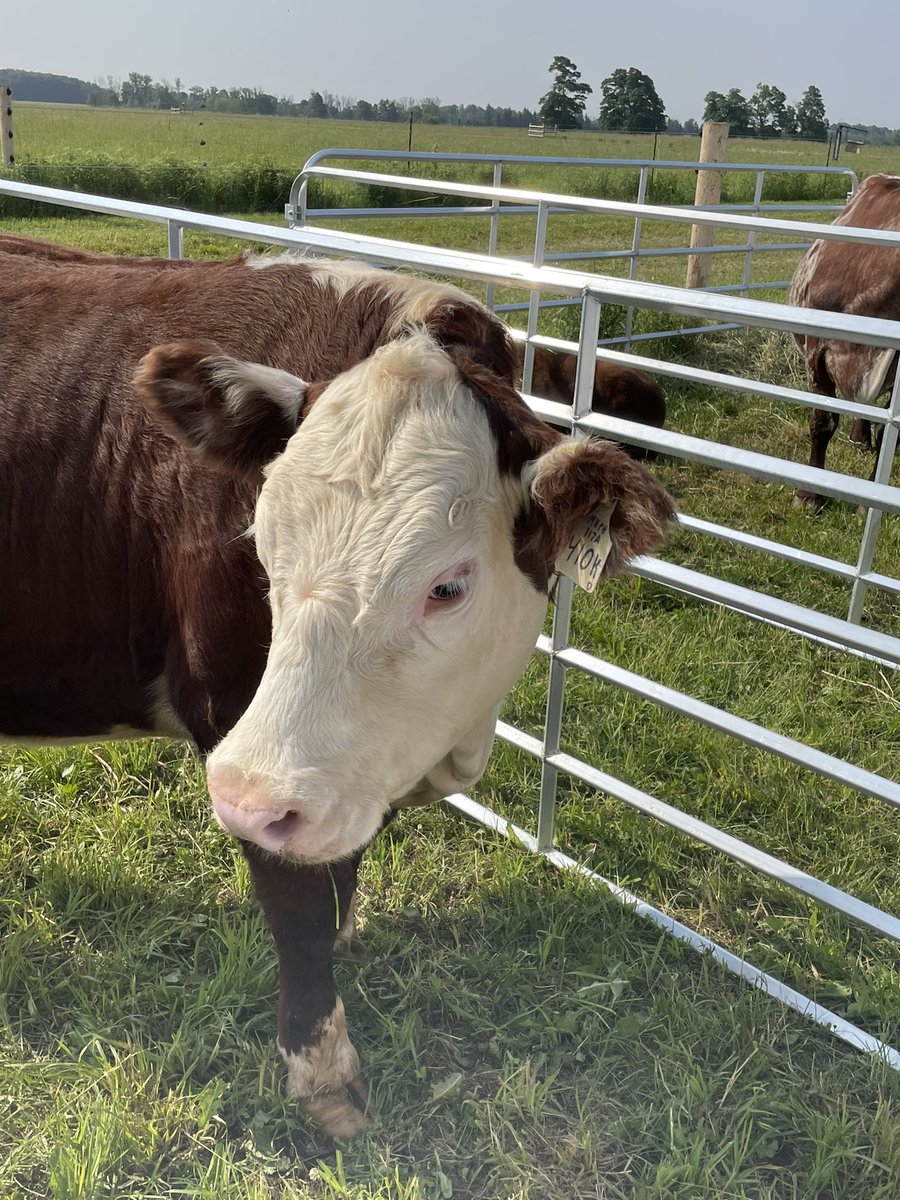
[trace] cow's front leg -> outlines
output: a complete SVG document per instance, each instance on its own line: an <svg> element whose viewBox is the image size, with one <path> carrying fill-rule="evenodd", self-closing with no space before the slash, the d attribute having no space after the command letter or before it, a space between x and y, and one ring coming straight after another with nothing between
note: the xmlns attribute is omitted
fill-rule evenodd
<svg viewBox="0 0 900 1200"><path fill-rule="evenodd" d="M811 409L809 418L810 450L809 465L821 469L825 468L827 448L838 427L839 415L825 410ZM795 502L799 504L810 504L819 512L826 503L825 497L804 489L798 489L795 494Z"/></svg>
<svg viewBox="0 0 900 1200"><path fill-rule="evenodd" d="M871 451L873 447L871 429L871 424L867 421L858 418L853 420L849 433L849 440L863 449Z"/></svg>
<svg viewBox="0 0 900 1200"><path fill-rule="evenodd" d="M365 1127L366 1089L359 1072L359 1058L347 1035L343 1004L336 991L333 976L333 948L339 931L351 922L360 854L347 861L321 866L296 865L276 858L250 844L243 844L256 892L276 944L279 962L278 1044L287 1066L289 1094L299 1099L306 1113L332 1137L349 1137Z"/></svg>

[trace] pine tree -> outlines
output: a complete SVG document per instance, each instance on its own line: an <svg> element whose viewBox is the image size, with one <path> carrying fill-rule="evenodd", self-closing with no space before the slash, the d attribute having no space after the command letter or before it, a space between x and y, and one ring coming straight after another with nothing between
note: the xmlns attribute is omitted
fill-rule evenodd
<svg viewBox="0 0 900 1200"><path fill-rule="evenodd" d="M563 56L555 56L550 65L549 70L554 76L554 81L550 90L541 98L539 114L543 121L560 129L577 128L581 126L586 106L586 97L592 93L592 88L581 81L580 72L571 60Z"/></svg>
<svg viewBox="0 0 900 1200"><path fill-rule="evenodd" d="M816 86L812 85L806 89L797 105L795 114L796 118L797 135L802 138L822 140L827 137L828 127L822 94Z"/></svg>

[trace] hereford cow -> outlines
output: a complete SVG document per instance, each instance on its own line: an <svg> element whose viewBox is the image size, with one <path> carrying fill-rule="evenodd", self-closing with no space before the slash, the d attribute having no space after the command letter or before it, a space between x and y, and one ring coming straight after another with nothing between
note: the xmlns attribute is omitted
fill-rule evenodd
<svg viewBox="0 0 900 1200"><path fill-rule="evenodd" d="M654 378L642 371L597 359L595 366L592 411L660 428L665 424L666 407L663 392ZM570 405L574 396L577 364L576 355L557 352L541 346L535 346L530 393L536 396ZM655 452L625 444L625 448L632 457L647 460L655 457ZM515 342L515 347L520 380L524 364L525 342Z"/></svg>
<svg viewBox="0 0 900 1200"><path fill-rule="evenodd" d="M0 733L8 740L85 740L150 735L188 738L205 758L214 817L240 841L280 958L278 1044L287 1064L288 1088L330 1135L345 1136L363 1127L365 1090L331 973L336 924L348 935L357 869L364 848L396 809L470 787L485 769L499 704L528 659L543 621L554 564L579 518L615 500L606 575L657 544L673 517L669 496L644 470L608 442L573 442L536 420L514 389L514 358L504 328L488 311L453 287L346 265L275 259L173 264L163 260L113 260L0 240L0 283L5 305L0 338L0 562Z"/></svg>
<svg viewBox="0 0 900 1200"><path fill-rule="evenodd" d="M790 304L823 310L900 320L900 250L816 240L794 272L788 299ZM818 394L871 404L892 386L896 367L894 350L800 335L795 338L804 356L810 389ZM864 180L834 223L839 225L900 231L900 176L878 174ZM827 447L839 424L839 414L813 409L809 421L811 446L810 465L824 467ZM856 421L851 428L851 438L871 448L871 439L868 422ZM824 499L800 490L797 499L820 506Z"/></svg>

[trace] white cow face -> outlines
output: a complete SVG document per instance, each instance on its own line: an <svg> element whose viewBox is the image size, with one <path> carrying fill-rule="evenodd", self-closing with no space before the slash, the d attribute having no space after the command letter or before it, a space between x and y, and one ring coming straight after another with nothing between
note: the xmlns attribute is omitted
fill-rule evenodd
<svg viewBox="0 0 900 1200"><path fill-rule="evenodd" d="M286 373L226 358L201 346L192 359L203 378L203 410L146 381L159 367L144 365L142 390L192 444L223 457L224 426L265 391L283 423L303 422L267 467L254 518L257 551L270 581L272 640L265 672L249 708L207 760L208 782L216 817L234 834L279 854L307 862L335 861L368 843L394 806L471 787L487 763L498 706L529 658L547 607L546 575L575 518L619 494L620 534L612 565L656 540L671 514L668 499L646 472L610 446L600 453L565 440L538 424L508 388L502 413L490 411L491 397L469 385L448 355L423 332L389 344L326 386L309 406L306 385ZM503 422L510 422L509 445L533 445L529 460L513 465L496 439ZM625 477L637 485L640 500L631 506L621 494ZM211 412L208 397L217 388L223 397L219 412Z"/></svg>

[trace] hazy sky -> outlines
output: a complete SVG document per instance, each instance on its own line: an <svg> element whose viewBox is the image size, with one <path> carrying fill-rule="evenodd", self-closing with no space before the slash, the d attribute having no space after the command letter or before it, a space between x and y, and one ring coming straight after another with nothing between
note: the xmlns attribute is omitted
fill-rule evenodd
<svg viewBox="0 0 900 1200"><path fill-rule="evenodd" d="M188 85L247 86L300 99L315 90L366 100L436 97L442 102L535 108L552 81L547 69L554 55L568 55L594 90L587 115L597 116L601 80L615 68L635 66L651 76L670 116L701 118L705 92L737 87L748 97L760 81L776 84L795 102L811 82L822 90L829 119L900 127L900 94L896 85L900 42L900 5L894 0L858 0L850 5L829 0L756 0L752 3L702 3L691 0L513 0L453 0L435 5L409 0L147 0L19 0L4 9L0 65L92 78L136 71Z"/></svg>

